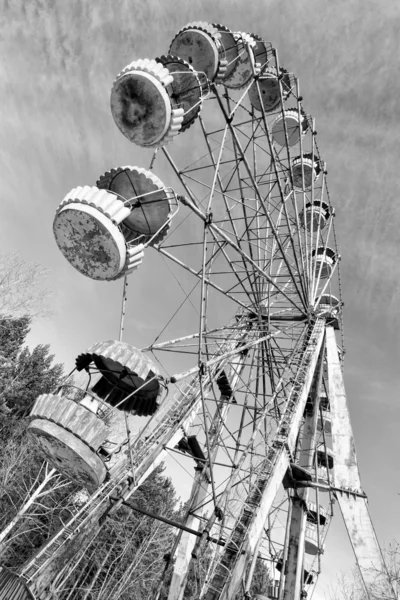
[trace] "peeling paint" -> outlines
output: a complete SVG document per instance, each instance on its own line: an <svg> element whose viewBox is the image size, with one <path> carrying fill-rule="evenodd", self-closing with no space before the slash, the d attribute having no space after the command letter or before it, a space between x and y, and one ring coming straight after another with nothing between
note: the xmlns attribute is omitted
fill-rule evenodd
<svg viewBox="0 0 400 600"><path fill-rule="evenodd" d="M53 228L56 241L58 246L65 257L72 266L84 275L97 280L106 280L114 278L124 266L126 258L126 250L124 238L119 229L106 217L90 206L68 205L56 215Z"/></svg>

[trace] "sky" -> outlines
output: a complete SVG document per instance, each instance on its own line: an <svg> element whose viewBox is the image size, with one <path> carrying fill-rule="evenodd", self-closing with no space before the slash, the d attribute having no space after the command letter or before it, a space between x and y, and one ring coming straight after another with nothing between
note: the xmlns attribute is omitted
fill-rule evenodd
<svg viewBox="0 0 400 600"><path fill-rule="evenodd" d="M148 154L125 139L114 125L109 108L110 89L117 72L134 59L165 54L175 33L188 22L198 20L223 23L232 29L257 33L277 46L280 63L298 76L306 110L315 118L319 144L328 168L328 182L336 217L344 299L345 379L363 485L378 536L383 546L400 535L398 515L400 501L398 407L400 343L400 264L398 257L400 206L398 199L400 139L399 130L398 32L400 28L400 3L396 0L256 0L250 3L237 0L168 0L145 0L1 0L0 45L2 60L0 67L0 157L1 191L0 253L21 251L28 259L50 269L46 285L53 293L53 316L33 323L29 344L49 343L57 360L71 367L76 355L97 341L117 336L121 289L120 283L101 283L89 280L70 267L55 245L51 228L55 210L67 192L78 185L91 184L110 167L127 164L148 164ZM175 281L165 276L163 264L153 252L131 280L127 320L127 339L139 347L151 341L169 317L169 296L180 293ZM315 600L324 600L337 572L352 567L353 559L339 514L331 527L322 564L324 573Z"/></svg>

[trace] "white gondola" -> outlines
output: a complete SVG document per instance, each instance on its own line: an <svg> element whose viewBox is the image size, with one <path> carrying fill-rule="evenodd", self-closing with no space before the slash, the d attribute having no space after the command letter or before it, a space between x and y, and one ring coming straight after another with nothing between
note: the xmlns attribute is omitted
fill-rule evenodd
<svg viewBox="0 0 400 600"><path fill-rule="evenodd" d="M330 414L330 412L324 411L322 411L322 418L321 415L318 417L317 426L318 431L324 431L326 434L331 435L332 431L332 420Z"/></svg>
<svg viewBox="0 0 400 600"><path fill-rule="evenodd" d="M69 263L81 273L93 279L100 280L112 280L122 274L129 261L129 255L124 237L119 224L129 215L130 210L116 195L94 187L87 186L75 188L64 198L57 211L53 225L54 234L57 245Z"/></svg>
<svg viewBox="0 0 400 600"><path fill-rule="evenodd" d="M250 82L253 77L254 73L253 69L257 68L255 64L253 52L256 46L256 42L248 33L236 32L233 35L236 56L234 59L234 67L229 75L224 75L222 82L226 87L233 89L240 89Z"/></svg>
<svg viewBox="0 0 400 600"><path fill-rule="evenodd" d="M302 157L298 156L293 159L292 164L293 185L295 189L302 190L309 190L312 186L313 181L317 180L322 170L321 167L320 160L316 157L312 160L312 153L304 153Z"/></svg>
<svg viewBox="0 0 400 600"><path fill-rule="evenodd" d="M332 213L331 209L328 204L320 200L314 200L313 202L307 203L305 209L300 212L300 219L302 226L307 228L307 230L317 233L318 229L323 230L325 227Z"/></svg>
<svg viewBox="0 0 400 600"><path fill-rule="evenodd" d="M252 38L255 42L255 47L253 47L253 52L255 63L259 65L261 70L265 66L272 54L269 44L263 40L260 36L252 32L250 34Z"/></svg>
<svg viewBox="0 0 400 600"><path fill-rule="evenodd" d="M332 312L337 312L340 307L340 300L335 296L331 294L324 294L318 298L319 306L328 309Z"/></svg>
<svg viewBox="0 0 400 600"><path fill-rule="evenodd" d="M111 112L117 126L124 135L132 142L140 146L149 147L158 147L171 141L180 131L184 112L182 108L174 109L166 89L173 81L173 77L163 65L154 60L142 59L131 63L118 75L114 83L111 94Z"/></svg>
<svg viewBox="0 0 400 600"><path fill-rule="evenodd" d="M145 245L157 243L167 235L170 222L177 207L174 191L166 188L160 180L150 172L141 168L128 166L115 169L105 173L98 181L98 187L88 186L75 188L66 195L57 210L53 226L54 235L59 248L70 264L84 275L93 279L109 281L123 277L139 267L144 256Z"/></svg>
<svg viewBox="0 0 400 600"><path fill-rule="evenodd" d="M66 384L61 387L57 394L44 394L38 397L31 411L32 420L27 430L35 440L43 456L55 468L71 480L90 490L97 488L118 466L119 461L124 459L124 454L120 449L126 445L127 437L125 414L131 431L134 426L134 416L148 416L154 414L158 406L162 390L159 380L159 372L155 364L139 350L123 342L108 341L96 344L85 353L77 358L77 369L90 371L89 386L82 389Z"/></svg>
<svg viewBox="0 0 400 600"><path fill-rule="evenodd" d="M318 512L316 503L312 502L307 502L307 522L317 524L318 514L319 512L319 522L320 526L324 526L328 523L329 517L328 513L324 507L320 505Z"/></svg>
<svg viewBox="0 0 400 600"><path fill-rule="evenodd" d="M183 108L183 119L179 133L186 131L195 121L201 111L203 99L204 87L205 82L201 81L197 73L191 65L180 57L169 55L164 55L154 60L166 68L173 78L172 82L166 87L171 103L172 108L178 109Z"/></svg>
<svg viewBox="0 0 400 600"><path fill-rule="evenodd" d="M258 80L258 85L260 92L259 96L256 82L251 86L248 93L249 99L255 110L261 111L262 107L267 114L278 109L281 105L281 100L285 101L290 95L292 86L290 74L281 68L279 78L275 67L267 67L262 73ZM281 94L280 83L282 90L282 96Z"/></svg>
<svg viewBox="0 0 400 600"><path fill-rule="evenodd" d="M172 42L169 50L169 54L180 57L190 64L196 71L204 73L210 82L220 83L225 75L227 68L227 61L225 56L225 52L220 33L217 27L204 22L194 22L188 24L178 32Z"/></svg>
<svg viewBox="0 0 400 600"><path fill-rule="evenodd" d="M329 399L324 389L322 389L320 393L320 405L322 410L325 411L330 411L330 406Z"/></svg>
<svg viewBox="0 0 400 600"><path fill-rule="evenodd" d="M130 214L122 221L122 231L127 242L148 243L152 245L161 241L167 235L174 209L176 209L175 196L171 189L166 189L161 180L150 171L139 167L129 166L113 168L101 176L96 183L97 187L115 193L119 198L130 202Z"/></svg>
<svg viewBox="0 0 400 600"><path fill-rule="evenodd" d="M317 556L321 548L318 537L318 531L316 526L309 523L307 523L305 534L305 552L310 555Z"/></svg>
<svg viewBox="0 0 400 600"><path fill-rule="evenodd" d="M320 279L325 279L330 277L332 273L335 264L338 258L336 253L333 249L328 247L321 246L313 250L312 254L314 262L316 269L316 277L320 276Z"/></svg>
<svg viewBox="0 0 400 600"><path fill-rule="evenodd" d="M300 117L297 108L289 108L285 110L283 116L282 114L278 115L272 125L272 135L273 141L282 147L286 145L286 134L287 136L287 142L289 146L292 146L299 142L300 136L305 134L309 128L308 120L305 114L300 111Z"/></svg>
<svg viewBox="0 0 400 600"><path fill-rule="evenodd" d="M334 466L334 457L333 452L330 448L326 448L326 450L316 450L317 464L317 482L327 486L332 480L332 470ZM329 491L325 488L320 488L320 491Z"/></svg>

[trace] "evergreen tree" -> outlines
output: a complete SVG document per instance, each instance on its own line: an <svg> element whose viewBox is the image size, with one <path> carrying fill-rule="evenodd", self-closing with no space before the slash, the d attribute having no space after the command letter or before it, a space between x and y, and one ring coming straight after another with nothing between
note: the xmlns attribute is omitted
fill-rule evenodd
<svg viewBox="0 0 400 600"><path fill-rule="evenodd" d="M12 319L4 318L0 320L0 412L6 413L10 412L17 417L27 416L37 396L43 393L50 393L59 383L63 373L63 366L59 364L53 364L54 356L50 354L49 346L40 344L30 351L28 347L22 347L29 332L30 319L26 317L18 319ZM3 418L3 426L6 425Z"/></svg>
<svg viewBox="0 0 400 600"><path fill-rule="evenodd" d="M160 580L164 567L164 556L170 550L176 532L174 528L130 508L123 506L113 515L106 520L96 538L82 556L77 557L77 561L71 566L70 576L60 583L60 587L57 591L57 597L61 600L66 599L73 588L73 600L107 600L112 597L122 600L147 600L155 597L160 585ZM150 512L174 519L179 515L176 506L176 494L171 480L163 475L164 466L159 466L129 499L129 503Z"/></svg>
<svg viewBox="0 0 400 600"><path fill-rule="evenodd" d="M0 319L0 416L10 412L6 405L4 392L10 384L13 366L17 359L29 330L29 318L25 317L18 319L14 319L4 318Z"/></svg>
<svg viewBox="0 0 400 600"><path fill-rule="evenodd" d="M5 534L0 539L0 563L11 568L16 568L40 548L50 536L66 523L77 508L76 500L78 486L64 480L44 463L36 447L25 433L29 422L26 418L38 394L51 392L59 385L63 370L62 364L54 364L48 345L39 345L31 351L24 344L29 331L30 319L26 317L18 319L0 319L0 530ZM77 556L72 570L60 584L57 596L62 600L68 598L71 591L75 600L105 600L111 598L126 600L146 600L161 591L161 598L166 598L174 560L168 562L168 557L179 530L164 523L123 506L105 522L90 547L82 549L82 556ZM183 519L184 509L177 506L176 492L170 479L165 477L161 465L148 478L129 500L132 505L179 522ZM210 548L192 566L185 598L189 600L197 600L210 560ZM269 581L265 565L258 562L251 592L262 592ZM161 577L167 565L167 571L163 583ZM35 502L30 502L36 493Z"/></svg>
<svg viewBox="0 0 400 600"><path fill-rule="evenodd" d="M64 509L66 495L76 488L47 467L34 444L30 441L26 431L28 424L27 416L37 396L42 393L51 392L60 382L63 370L62 364L54 364L48 346L40 345L30 351L24 344L29 331L30 317L23 317L15 319L4 316L0 319L0 530L3 534L0 549L3 564L14 566L20 563L23 557L28 557L34 548L40 546L61 521L69 518L69 514ZM39 493L37 500L30 505L30 499ZM11 523L14 527L8 532L7 525Z"/></svg>

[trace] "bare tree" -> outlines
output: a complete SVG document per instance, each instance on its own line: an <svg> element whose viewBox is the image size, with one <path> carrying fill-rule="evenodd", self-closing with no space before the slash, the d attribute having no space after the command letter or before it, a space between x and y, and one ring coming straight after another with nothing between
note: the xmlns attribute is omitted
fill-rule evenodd
<svg viewBox="0 0 400 600"><path fill-rule="evenodd" d="M393 600L393 594L390 590L382 592L382 576L385 575L392 585L395 592L395 598L400 598L400 543L394 540L384 551L384 556L387 569L387 573L385 574L376 571L376 585L371 584L367 592L357 567L354 567L350 573L339 575L335 584L331 587L329 596L330 600Z"/></svg>
<svg viewBox="0 0 400 600"><path fill-rule="evenodd" d="M32 549L40 545L61 525L68 520L76 509L74 498L78 487L66 480L39 457L36 448L26 437L26 422L21 422L17 430L10 434L7 442L3 436L0 448L0 555L2 564L12 567L20 563L23 556L28 557Z"/></svg>
<svg viewBox="0 0 400 600"><path fill-rule="evenodd" d="M47 316L51 313L47 301L51 295L50 291L43 288L44 281L48 275L49 270L37 264L31 263L20 253L13 254L0 254L0 313L3 318L12 318L14 319L26 316L34 317L37 316Z"/></svg>
<svg viewBox="0 0 400 600"><path fill-rule="evenodd" d="M51 470L47 462L43 462L39 471L32 484L26 487L26 493L22 504L18 508L14 505L16 512L14 516L0 533L0 553L5 546L4 541L22 518L33 518L32 511L44 497L62 488L69 487L70 483L62 478L60 474L54 469Z"/></svg>

